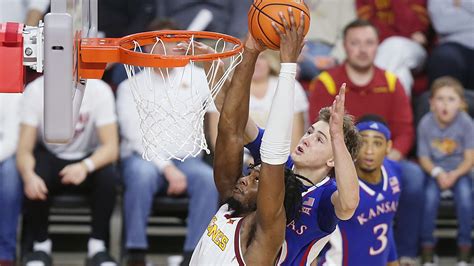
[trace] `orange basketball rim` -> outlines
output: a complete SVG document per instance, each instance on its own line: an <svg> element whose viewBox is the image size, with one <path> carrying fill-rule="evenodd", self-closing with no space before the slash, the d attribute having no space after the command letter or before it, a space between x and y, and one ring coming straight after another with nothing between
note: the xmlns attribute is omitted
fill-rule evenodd
<svg viewBox="0 0 474 266"><path fill-rule="evenodd" d="M165 31L153 31L133 34L120 38L88 38L78 39L79 48L78 51L79 68L78 73L80 79L100 79L104 72L107 63L120 63L137 66L150 67L184 67L191 61L197 62L210 61L227 58L236 55L243 49L243 45L239 39L228 35L214 32L172 30ZM142 46L155 44L158 39L164 42L175 42L188 41L193 38L197 39L216 40L214 41L222 40L228 43L234 44L233 49L219 53L192 55L172 55L150 54L139 52L133 50L137 45Z"/></svg>

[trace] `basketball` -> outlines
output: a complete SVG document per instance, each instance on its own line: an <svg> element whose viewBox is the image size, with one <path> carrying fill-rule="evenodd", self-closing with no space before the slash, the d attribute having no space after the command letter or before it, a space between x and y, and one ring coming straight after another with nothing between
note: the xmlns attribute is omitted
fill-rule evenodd
<svg viewBox="0 0 474 266"><path fill-rule="evenodd" d="M304 34L306 35L309 29L310 20L310 16L308 8L302 0L255 0L250 9L248 15L248 19L249 31L256 41L270 49L278 50L280 45L280 37L273 27L271 22L275 22L282 31L284 31L284 27L278 12L282 12L288 23L290 23L290 20L288 12L288 8L292 6L296 24L299 26L301 11L305 13L305 25Z"/></svg>

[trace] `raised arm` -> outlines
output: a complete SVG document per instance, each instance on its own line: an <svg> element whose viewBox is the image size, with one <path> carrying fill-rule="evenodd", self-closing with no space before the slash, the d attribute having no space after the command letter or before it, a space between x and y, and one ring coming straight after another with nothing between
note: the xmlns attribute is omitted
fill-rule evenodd
<svg viewBox="0 0 474 266"><path fill-rule="evenodd" d="M289 9L290 22L288 23L281 13L280 17L284 26L284 32L274 25L275 29L280 36L280 54L282 65L280 72L277 89L274 96L265 132L263 137L261 149L262 163L259 179L259 185L257 197L256 226L255 242L261 247L257 249L248 248L258 256L262 256L271 262L271 258L274 258L284 239L285 232L286 218L284 203L285 193L284 168L290 151L292 128L294 113L294 105L296 62L303 45L304 14L300 13L301 19L298 27L296 24L292 9ZM251 262L253 257L247 257Z"/></svg>
<svg viewBox="0 0 474 266"><path fill-rule="evenodd" d="M330 127L331 142L334 156L335 172L337 187L337 191L334 192L331 198L333 204L335 208L335 212L338 218L342 220L347 220L351 218L355 211L359 203L359 187L357 174L353 160L345 144L345 138L343 130L343 126L345 97L345 83L341 86L339 94L336 97L331 108Z"/></svg>
<svg viewBox="0 0 474 266"><path fill-rule="evenodd" d="M241 176L242 170L242 162L244 141L243 136L248 117L251 78L254 71L256 61L261 49L256 46L253 38L249 37L246 42L242 61L236 69L225 98L220 115L218 127L218 133L216 142L214 162L214 179L221 198L226 199L231 196L236 180Z"/></svg>

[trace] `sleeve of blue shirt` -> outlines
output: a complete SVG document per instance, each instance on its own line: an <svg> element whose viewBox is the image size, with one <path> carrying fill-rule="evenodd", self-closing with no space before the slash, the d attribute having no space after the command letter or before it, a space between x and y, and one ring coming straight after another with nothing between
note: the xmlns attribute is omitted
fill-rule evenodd
<svg viewBox="0 0 474 266"><path fill-rule="evenodd" d="M398 258L395 242L393 235L393 228L391 227L389 228L388 237L389 253L388 258L388 262L392 262L397 260ZM389 226L391 226L390 224Z"/></svg>
<svg viewBox="0 0 474 266"><path fill-rule="evenodd" d="M336 191L337 187L335 185L326 189L321 196L320 201L318 208L318 224L321 230L326 231L324 232L330 233L334 231L340 219L336 215L334 206L332 203L331 198L332 194Z"/></svg>
<svg viewBox="0 0 474 266"><path fill-rule="evenodd" d="M262 143L262 139L265 131L263 128L258 128L258 134L255 140L250 143L246 144L245 146L250 152L254 160L254 164L258 165L259 164L261 163L261 159L260 148ZM290 156L289 156L287 161L286 164L286 168L291 169L293 168L293 162Z"/></svg>

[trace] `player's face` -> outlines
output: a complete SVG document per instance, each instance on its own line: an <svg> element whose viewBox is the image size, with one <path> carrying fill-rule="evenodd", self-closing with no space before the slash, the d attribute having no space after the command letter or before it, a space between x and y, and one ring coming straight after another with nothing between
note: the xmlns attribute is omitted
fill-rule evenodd
<svg viewBox="0 0 474 266"><path fill-rule="evenodd" d="M255 67L255 70L252 79L255 80L264 80L268 78L270 74L270 66L268 61L263 54L260 54L260 55L257 59Z"/></svg>
<svg viewBox="0 0 474 266"><path fill-rule="evenodd" d="M446 86L441 88L437 90L435 94L430 101L431 109L434 113L437 119L443 124L447 124L454 120L455 116L459 111L461 107L462 103L460 96L456 93L454 89Z"/></svg>
<svg viewBox="0 0 474 266"><path fill-rule="evenodd" d="M357 168L365 172L372 172L378 170L381 166L385 157L389 152L391 148L391 141L387 141L384 135L378 131L370 130L365 130L360 133L362 137L362 144L358 156L356 163Z"/></svg>
<svg viewBox="0 0 474 266"><path fill-rule="evenodd" d="M350 29L346 34L344 42L344 46L346 51L347 57L347 63L352 67L359 71L366 71L373 65L378 45L378 39L377 34L373 28L369 26L362 27L358 27Z"/></svg>
<svg viewBox="0 0 474 266"><path fill-rule="evenodd" d="M234 188L232 197L240 203L242 208L246 211L250 211L254 209L256 205L259 179L260 172L260 168L261 167L257 166L250 170L249 175L239 178L236 183Z"/></svg>
<svg viewBox="0 0 474 266"><path fill-rule="evenodd" d="M307 168L320 169L324 167L333 167L333 155L331 143L331 137L329 133L329 124L323 121L318 121L310 127L300 141L291 155L295 165L299 168Z"/></svg>

